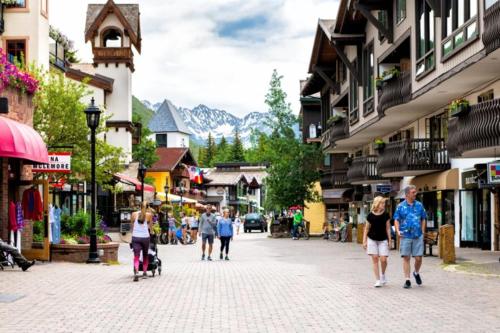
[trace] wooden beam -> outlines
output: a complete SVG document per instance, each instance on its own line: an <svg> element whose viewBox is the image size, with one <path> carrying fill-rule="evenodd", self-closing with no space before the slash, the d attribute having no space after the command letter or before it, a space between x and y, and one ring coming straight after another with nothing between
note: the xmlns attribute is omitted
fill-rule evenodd
<svg viewBox="0 0 500 333"><path fill-rule="evenodd" d="M325 81L330 88L334 89L335 85L334 81L327 75L323 68L315 66L314 68L315 72L317 72Z"/></svg>
<svg viewBox="0 0 500 333"><path fill-rule="evenodd" d="M346 66L354 77L355 77L358 82L361 82L361 79L359 75L359 72L346 56L343 50L337 43L337 42L332 40L330 43L337 53L337 54L341 60Z"/></svg>
<svg viewBox="0 0 500 333"><path fill-rule="evenodd" d="M362 5L355 1L354 6L355 10L359 11L371 24L375 26L377 30L381 33L387 38L389 43L393 43L393 35L392 30L391 28L387 29L379 20L372 15L370 11L366 6Z"/></svg>
<svg viewBox="0 0 500 333"><path fill-rule="evenodd" d="M365 40L365 35L363 34L345 34L333 33L331 37L331 39L336 41L343 42L345 43L343 44L350 44L347 42L352 42L356 43Z"/></svg>

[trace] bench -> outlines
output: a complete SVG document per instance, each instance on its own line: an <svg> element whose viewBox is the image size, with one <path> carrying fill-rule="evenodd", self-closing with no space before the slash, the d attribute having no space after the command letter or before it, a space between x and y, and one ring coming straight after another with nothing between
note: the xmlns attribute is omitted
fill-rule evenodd
<svg viewBox="0 0 500 333"><path fill-rule="evenodd" d="M439 232L436 230L434 231L427 231L424 236L424 256L433 256L432 251L432 246L437 245L438 243ZM429 255L426 254L426 249L428 245L429 249Z"/></svg>

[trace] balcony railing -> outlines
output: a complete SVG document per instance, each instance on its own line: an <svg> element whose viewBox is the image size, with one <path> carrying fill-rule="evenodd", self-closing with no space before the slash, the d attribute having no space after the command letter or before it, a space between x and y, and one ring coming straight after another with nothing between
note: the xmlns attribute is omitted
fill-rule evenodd
<svg viewBox="0 0 500 333"><path fill-rule="evenodd" d="M131 48L111 47L96 47L93 49L94 57L94 62L104 62L125 61L132 61L133 55Z"/></svg>
<svg viewBox="0 0 500 333"><path fill-rule="evenodd" d="M500 1L498 1L485 10L484 17L484 26L483 41L487 54L492 52L500 47Z"/></svg>
<svg viewBox="0 0 500 333"><path fill-rule="evenodd" d="M486 154L487 148L491 148L490 154L494 154L494 147L500 147L500 99L493 100L473 105L469 113L459 117L450 119L448 127L449 136L448 139L449 154L453 157L464 155L468 152L481 149Z"/></svg>
<svg viewBox="0 0 500 333"><path fill-rule="evenodd" d="M323 189L334 188L347 188L351 187L348 180L347 175L347 170L329 170L324 172L321 178L320 183Z"/></svg>
<svg viewBox="0 0 500 333"><path fill-rule="evenodd" d="M380 154L377 166L380 174L384 177L395 177L414 176L437 171L449 169L450 165L448 153L444 139L409 139L388 143Z"/></svg>
<svg viewBox="0 0 500 333"><path fill-rule="evenodd" d="M374 155L369 155L367 156L359 157L355 157L352 161L351 165L348 170L347 173L348 182L355 185L359 184L370 183L380 181L384 179L379 175L377 167L378 156Z"/></svg>
<svg viewBox="0 0 500 333"><path fill-rule="evenodd" d="M411 100L411 72L407 71L402 73L397 77L385 82L379 94L379 99L378 103L377 110L379 114L384 114L386 110L394 106L406 103Z"/></svg>
<svg viewBox="0 0 500 333"><path fill-rule="evenodd" d="M346 118L342 118L342 119L331 125L324 134L322 138L322 144L324 150L334 145L336 141L349 137L349 123Z"/></svg>

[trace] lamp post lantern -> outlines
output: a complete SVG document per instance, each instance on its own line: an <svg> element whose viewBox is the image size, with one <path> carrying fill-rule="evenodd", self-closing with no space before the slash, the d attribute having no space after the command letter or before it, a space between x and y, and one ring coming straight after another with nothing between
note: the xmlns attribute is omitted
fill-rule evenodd
<svg viewBox="0 0 500 333"><path fill-rule="evenodd" d="M180 206L182 211L183 197L183 196L185 192L185 188L184 188L182 183L181 183L179 188L180 200Z"/></svg>
<svg viewBox="0 0 500 333"><path fill-rule="evenodd" d="M95 171L96 167L95 156L95 147L96 143L95 138L96 134L96 130L99 125L101 110L95 104L94 98L92 98L91 103L85 110L87 125L91 131L91 201L91 219L90 240L89 255L87 263L100 263L100 259L97 250L96 221L96 188Z"/></svg>
<svg viewBox="0 0 500 333"><path fill-rule="evenodd" d="M147 170L143 162L141 159L138 171L139 174L138 175L141 181L141 199L143 203L145 201L144 196L144 181L146 173L146 169Z"/></svg>

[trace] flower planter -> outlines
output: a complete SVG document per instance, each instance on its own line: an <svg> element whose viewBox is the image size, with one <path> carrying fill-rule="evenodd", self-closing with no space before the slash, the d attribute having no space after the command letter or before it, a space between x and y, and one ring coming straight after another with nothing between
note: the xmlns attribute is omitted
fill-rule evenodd
<svg viewBox="0 0 500 333"><path fill-rule="evenodd" d="M381 90L383 87L383 81L381 80L377 80L376 82L376 86L377 90Z"/></svg>
<svg viewBox="0 0 500 333"><path fill-rule="evenodd" d="M87 262L90 245L88 244L51 244L51 257L52 261L61 261L77 263L83 263ZM104 255L100 255L101 262L118 262L118 253L119 243L112 243L97 244L98 252L101 253L101 249L103 254Z"/></svg>
<svg viewBox="0 0 500 333"><path fill-rule="evenodd" d="M456 107L456 108L451 110L450 115L452 117L459 117L465 115L470 111L470 107L469 105L461 104Z"/></svg>
<svg viewBox="0 0 500 333"><path fill-rule="evenodd" d="M381 151L385 148L385 143L374 143L374 149L380 152Z"/></svg>

